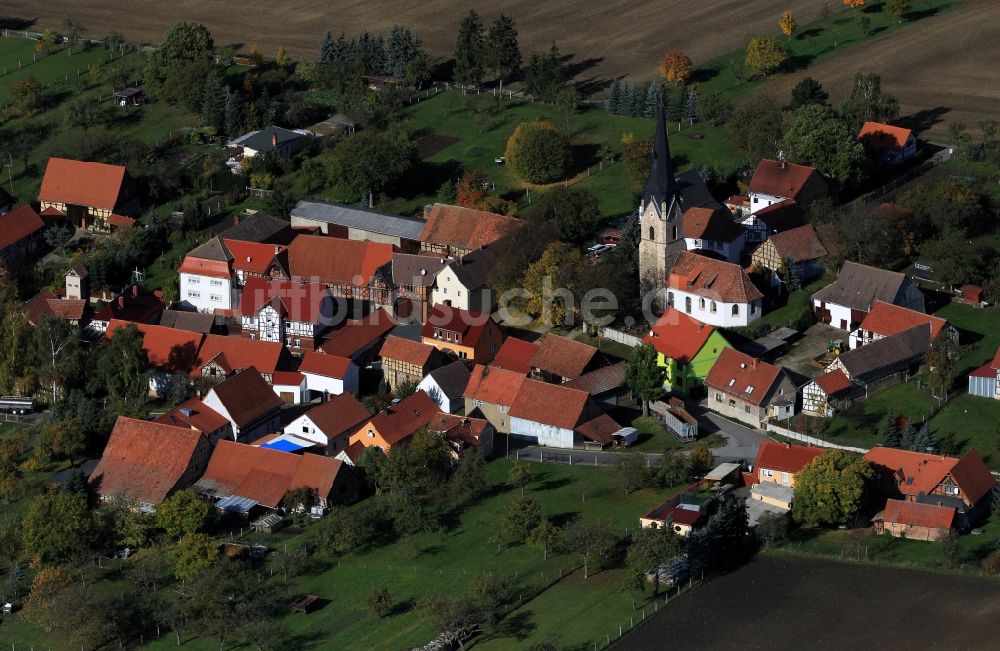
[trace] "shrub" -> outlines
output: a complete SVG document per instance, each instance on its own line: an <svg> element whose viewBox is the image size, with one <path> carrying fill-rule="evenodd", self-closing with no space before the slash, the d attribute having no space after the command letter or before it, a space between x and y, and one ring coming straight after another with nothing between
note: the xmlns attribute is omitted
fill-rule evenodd
<svg viewBox="0 0 1000 651"><path fill-rule="evenodd" d="M565 177L571 161L571 152L568 138L550 122L540 121L521 123L508 140L505 153L507 164L516 175L526 181L538 184L552 183Z"/></svg>

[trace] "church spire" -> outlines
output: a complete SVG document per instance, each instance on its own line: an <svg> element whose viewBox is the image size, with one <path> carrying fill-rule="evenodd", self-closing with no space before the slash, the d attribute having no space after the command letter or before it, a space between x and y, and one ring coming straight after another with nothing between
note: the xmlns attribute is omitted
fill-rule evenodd
<svg viewBox="0 0 1000 651"><path fill-rule="evenodd" d="M671 198L678 194L679 189L674 175L675 169L670 153L664 113L661 105L657 111L657 120L656 131L653 146L651 170L643 195L643 202L653 202L659 212L662 205L669 202Z"/></svg>

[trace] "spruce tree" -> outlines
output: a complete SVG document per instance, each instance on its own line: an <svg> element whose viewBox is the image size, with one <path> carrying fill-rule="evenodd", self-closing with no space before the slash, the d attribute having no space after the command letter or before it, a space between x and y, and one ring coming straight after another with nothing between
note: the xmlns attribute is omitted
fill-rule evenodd
<svg viewBox="0 0 1000 651"><path fill-rule="evenodd" d="M684 110L685 90L683 86L679 87L668 92L665 103L665 119L672 122L680 122L684 116Z"/></svg>
<svg viewBox="0 0 1000 651"><path fill-rule="evenodd" d="M486 37L485 62L500 83L500 88L502 93L503 82L518 72L521 68L522 60L518 39L518 33L513 20L508 16L501 14L491 25Z"/></svg>
<svg viewBox="0 0 1000 651"><path fill-rule="evenodd" d="M321 65L329 63L333 60L335 46L331 31L327 30L324 34L320 43L317 61Z"/></svg>
<svg viewBox="0 0 1000 651"><path fill-rule="evenodd" d="M896 448L900 448L900 431L898 425L897 418L891 414L886 414L882 421L878 430L882 445L886 447Z"/></svg>
<svg viewBox="0 0 1000 651"><path fill-rule="evenodd" d="M613 114L617 114L619 112L622 89L622 85L619 78L613 79L609 88L608 95L606 102L606 107L607 111Z"/></svg>
<svg viewBox="0 0 1000 651"><path fill-rule="evenodd" d="M214 71L212 71L206 78L203 92L202 107L200 115L200 123L204 126L214 128L218 134L223 131L225 124L225 108L228 91Z"/></svg>
<svg viewBox="0 0 1000 651"><path fill-rule="evenodd" d="M646 93L644 112L644 116L648 118L652 118L656 117L657 113L661 106L662 100L662 93L660 84L654 81L649 83Z"/></svg>
<svg viewBox="0 0 1000 651"><path fill-rule="evenodd" d="M470 10L460 24L454 52L455 63L453 76L455 81L461 84L478 85L482 81L484 74L484 46L483 25L481 19L474 10Z"/></svg>
<svg viewBox="0 0 1000 651"><path fill-rule="evenodd" d="M396 25L391 29L385 45L386 67L386 73L396 78L403 78L406 74L406 66L423 54L422 43L407 27Z"/></svg>
<svg viewBox="0 0 1000 651"><path fill-rule="evenodd" d="M634 84L630 89L629 104L627 114L632 117L640 117L644 115L645 91L641 84Z"/></svg>
<svg viewBox="0 0 1000 651"><path fill-rule="evenodd" d="M243 124L243 101L238 92L227 92L225 107L225 134L231 138L236 138L242 134Z"/></svg>
<svg viewBox="0 0 1000 651"><path fill-rule="evenodd" d="M908 450L913 450L915 446L917 438L917 433L916 429L911 421L908 421L906 425L902 430L900 434L900 448Z"/></svg>
<svg viewBox="0 0 1000 651"><path fill-rule="evenodd" d="M801 267L795 262L789 259L789 286L791 291L795 291L802 288Z"/></svg>
<svg viewBox="0 0 1000 651"><path fill-rule="evenodd" d="M937 447L937 443L926 421L917 432L912 450L917 452L928 453L935 451Z"/></svg>
<svg viewBox="0 0 1000 651"><path fill-rule="evenodd" d="M698 118L698 98L696 88L690 88L687 93L684 100L684 117L689 123L691 126Z"/></svg>

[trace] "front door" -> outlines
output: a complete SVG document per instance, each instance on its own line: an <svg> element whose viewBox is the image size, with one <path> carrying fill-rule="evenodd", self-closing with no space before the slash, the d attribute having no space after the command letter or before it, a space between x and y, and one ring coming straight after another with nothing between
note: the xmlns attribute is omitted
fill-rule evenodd
<svg viewBox="0 0 1000 651"><path fill-rule="evenodd" d="M781 484L785 486L789 486L790 481L789 474L786 472L782 472L781 475Z"/></svg>
<svg viewBox="0 0 1000 651"><path fill-rule="evenodd" d="M848 324L846 320L841 318L840 323L840 327L843 331L848 329Z"/></svg>

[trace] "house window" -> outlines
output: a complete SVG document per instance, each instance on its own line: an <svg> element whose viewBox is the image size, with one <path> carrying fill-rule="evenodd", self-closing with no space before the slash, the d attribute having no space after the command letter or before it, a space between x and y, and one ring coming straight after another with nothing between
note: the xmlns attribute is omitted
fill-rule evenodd
<svg viewBox="0 0 1000 651"><path fill-rule="evenodd" d="M222 286L223 282L220 280L213 279L210 281L212 286Z"/></svg>
<svg viewBox="0 0 1000 651"><path fill-rule="evenodd" d="M689 314L692 310L692 302L691 297L685 297L685 311Z"/></svg>
<svg viewBox="0 0 1000 651"><path fill-rule="evenodd" d="M374 438L374 432L372 429L368 429L368 430L367 434L369 438Z"/></svg>
<svg viewBox="0 0 1000 651"><path fill-rule="evenodd" d="M771 470L767 469L763 469L761 472L763 477L774 477L774 472Z"/></svg>
<svg viewBox="0 0 1000 651"><path fill-rule="evenodd" d="M457 296L460 297L461 297L462 294L461 290L457 290Z"/></svg>
<svg viewBox="0 0 1000 651"><path fill-rule="evenodd" d="M750 413L751 410L749 405L746 405L745 407L745 411L746 413Z"/></svg>
<svg viewBox="0 0 1000 651"><path fill-rule="evenodd" d="M442 290L443 294L447 295L448 292L447 287L443 287Z"/></svg>
<svg viewBox="0 0 1000 651"><path fill-rule="evenodd" d="M739 306L738 304L734 304L732 308L732 316L739 316Z"/></svg>
<svg viewBox="0 0 1000 651"><path fill-rule="evenodd" d="M706 302L704 298L700 298L699 301L699 309L704 310L706 306Z"/></svg>
<svg viewBox="0 0 1000 651"><path fill-rule="evenodd" d="M304 425L303 425L302 429L303 433L309 433L309 429L308 426Z"/></svg>
<svg viewBox="0 0 1000 651"><path fill-rule="evenodd" d="M753 203L757 203L759 202L759 198L756 196L754 196L753 199Z"/></svg>
<svg viewBox="0 0 1000 651"><path fill-rule="evenodd" d="M667 298L667 302L668 306L672 307L674 303L674 293L672 292L668 292Z"/></svg>
<svg viewBox="0 0 1000 651"><path fill-rule="evenodd" d="M717 305L715 301L710 302L710 310L713 314L717 312Z"/></svg>
<svg viewBox="0 0 1000 651"><path fill-rule="evenodd" d="M223 300L222 299L221 295L213 294L211 295L210 296L210 300L214 302L220 302Z"/></svg>
<svg viewBox="0 0 1000 651"><path fill-rule="evenodd" d="M956 486L946 486L945 489L946 494L953 495L959 495L960 491L958 487Z"/></svg>
<svg viewBox="0 0 1000 651"><path fill-rule="evenodd" d="M188 277L188 284L198 284L198 279L193 277Z"/></svg>
<svg viewBox="0 0 1000 651"><path fill-rule="evenodd" d="M197 299L200 298L200 292L194 291L189 291L188 293L188 297Z"/></svg>
<svg viewBox="0 0 1000 651"><path fill-rule="evenodd" d="M716 393L715 396L715 398L717 402L722 402L723 400L722 396L720 393Z"/></svg>

